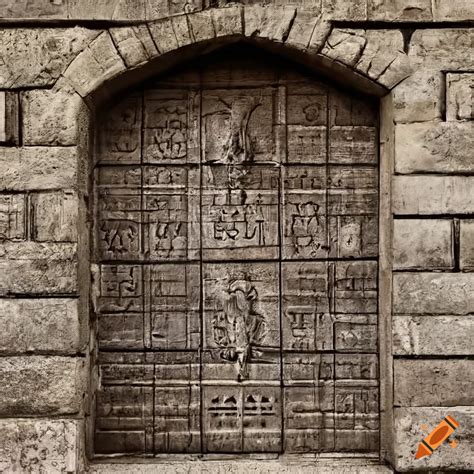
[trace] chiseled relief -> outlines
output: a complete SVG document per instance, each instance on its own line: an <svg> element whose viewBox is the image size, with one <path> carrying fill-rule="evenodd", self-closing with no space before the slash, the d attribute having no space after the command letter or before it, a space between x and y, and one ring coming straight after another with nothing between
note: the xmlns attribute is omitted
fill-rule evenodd
<svg viewBox="0 0 474 474"><path fill-rule="evenodd" d="M276 66L269 66L236 54L232 59L216 57L196 68L166 77L120 101L101 122L95 178L95 256L100 266L98 313L99 379L95 450L102 454L211 453L377 451L379 423L377 307L378 291L378 169L376 104L363 97L352 97L326 84ZM23 202L3 202L3 231L18 236L25 230L15 214Z"/></svg>

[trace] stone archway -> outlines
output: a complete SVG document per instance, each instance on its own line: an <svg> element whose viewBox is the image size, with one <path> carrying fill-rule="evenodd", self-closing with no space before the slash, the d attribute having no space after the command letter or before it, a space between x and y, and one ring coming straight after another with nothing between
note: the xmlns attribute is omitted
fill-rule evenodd
<svg viewBox="0 0 474 474"><path fill-rule="evenodd" d="M96 245L93 259L100 265L100 294L98 300L99 391L97 400L96 452L140 454L235 452L377 452L379 447L379 410L377 348L378 169L377 133L378 119L377 100L341 92L318 78L302 75L292 63L278 62L243 46L225 50L184 70L137 89L101 119L96 168Z"/></svg>

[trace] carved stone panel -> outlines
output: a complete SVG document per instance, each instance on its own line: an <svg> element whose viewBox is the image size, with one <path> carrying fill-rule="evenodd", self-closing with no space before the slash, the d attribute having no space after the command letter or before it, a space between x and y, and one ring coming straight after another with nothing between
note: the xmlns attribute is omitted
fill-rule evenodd
<svg viewBox="0 0 474 474"><path fill-rule="evenodd" d="M279 63L266 65L253 53L236 49L159 79L137 91L114 106L100 122L95 180L95 258L100 271L94 275L97 325L99 387L97 397L95 450L101 454L156 455L170 453L258 453L375 452L379 446L378 354L378 190L377 107L368 98L352 96ZM24 200L12 196L0 201L0 230L12 238L23 238Z"/></svg>

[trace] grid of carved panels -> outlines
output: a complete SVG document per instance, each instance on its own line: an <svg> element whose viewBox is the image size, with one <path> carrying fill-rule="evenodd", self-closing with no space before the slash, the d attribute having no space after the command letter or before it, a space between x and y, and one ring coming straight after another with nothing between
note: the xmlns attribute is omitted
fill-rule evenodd
<svg viewBox="0 0 474 474"><path fill-rule="evenodd" d="M98 305L99 386L96 419L96 452L129 454L377 451L379 422L377 347L378 164L376 107L366 99L351 96L325 84L284 70L234 58L180 73L133 94L114 107L102 121L96 170L96 258L100 265L100 295Z"/></svg>

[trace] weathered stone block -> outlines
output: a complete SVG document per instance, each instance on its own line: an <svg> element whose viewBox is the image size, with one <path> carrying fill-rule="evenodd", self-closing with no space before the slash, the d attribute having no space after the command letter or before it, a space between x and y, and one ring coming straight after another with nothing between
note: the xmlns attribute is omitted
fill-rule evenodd
<svg viewBox="0 0 474 474"><path fill-rule="evenodd" d="M321 53L326 56L332 59L343 63L353 68L360 58L363 50L366 46L367 42L365 35L365 30L355 29L339 29L335 28L331 33Z"/></svg>
<svg viewBox="0 0 474 474"><path fill-rule="evenodd" d="M77 294L77 279L76 244L62 244L27 242L0 244L0 296L19 294Z"/></svg>
<svg viewBox="0 0 474 474"><path fill-rule="evenodd" d="M74 147L27 147L23 148L0 148L0 182L0 190L26 190L59 189L64 188L77 189L78 150Z"/></svg>
<svg viewBox="0 0 474 474"><path fill-rule="evenodd" d="M152 38L158 49L161 54L174 50L178 48L178 42L171 21L168 17L164 19L149 23L149 27Z"/></svg>
<svg viewBox="0 0 474 474"><path fill-rule="evenodd" d="M285 44L288 46L293 47L304 51L308 50L312 52L318 52L321 48L327 37L330 31L331 25L322 15L316 15L310 12L298 12Z"/></svg>
<svg viewBox="0 0 474 474"><path fill-rule="evenodd" d="M442 107L444 103L444 95L443 74L439 71L434 71L426 69L422 69L415 72L404 80L393 89L392 93L393 97L394 119L395 123L429 122L428 121L442 120Z"/></svg>
<svg viewBox="0 0 474 474"><path fill-rule="evenodd" d="M462 123L439 123L398 124L395 129L395 168L397 173L412 173L421 171L454 173L459 172L469 172L473 170L472 151L474 144L474 122Z"/></svg>
<svg viewBox="0 0 474 474"><path fill-rule="evenodd" d="M444 0L433 0L433 15L435 21L453 21L474 20L474 3L470 0L450 0L448 3Z"/></svg>
<svg viewBox="0 0 474 474"><path fill-rule="evenodd" d="M215 37L215 33L212 15L210 11L205 11L203 12L198 12L188 15L189 24L190 29L190 33L194 41L194 42L198 42L207 40L211 39Z"/></svg>
<svg viewBox="0 0 474 474"><path fill-rule="evenodd" d="M474 360L464 360L460 359L454 360L418 359L414 360L394 359L394 405L399 406L454 406L471 405L474 391Z"/></svg>
<svg viewBox="0 0 474 474"><path fill-rule="evenodd" d="M453 224L451 220L431 219L412 219L408 220L394 219L393 238L393 262L395 270L413 269L440 270L451 269L454 267L453 244Z"/></svg>
<svg viewBox="0 0 474 474"><path fill-rule="evenodd" d="M342 21L346 20L353 21L363 21L367 19L367 0L322 0L323 9L323 13L326 18L332 20L338 20Z"/></svg>
<svg viewBox="0 0 474 474"><path fill-rule="evenodd" d="M262 7L257 5L245 8L244 13L245 36L250 37L254 36L271 40L282 42L288 37L294 19L296 15L296 10L293 6L274 8Z"/></svg>
<svg viewBox="0 0 474 474"><path fill-rule="evenodd" d="M6 18L11 19L16 18L24 20L27 19L38 19L67 18L67 0L0 0L0 9L2 18Z"/></svg>
<svg viewBox="0 0 474 474"><path fill-rule="evenodd" d="M474 311L474 273L394 273L393 277L394 293L393 308L394 314L437 314L468 315Z"/></svg>
<svg viewBox="0 0 474 474"><path fill-rule="evenodd" d="M19 129L19 94L16 92L10 92L0 91L0 144L14 145L18 145Z"/></svg>
<svg viewBox="0 0 474 474"><path fill-rule="evenodd" d="M234 35L243 35L242 12L240 5L235 7L231 7L212 10L212 14L216 37Z"/></svg>
<svg viewBox="0 0 474 474"><path fill-rule="evenodd" d="M384 21L432 21L431 0L368 0L368 16L369 20Z"/></svg>
<svg viewBox="0 0 474 474"><path fill-rule="evenodd" d="M121 57L118 53L108 32L102 32L94 41L90 43L84 51L78 55L65 71L64 76L81 96L85 97L105 82L126 69L126 67Z"/></svg>
<svg viewBox="0 0 474 474"><path fill-rule="evenodd" d="M393 316L393 351L394 355L431 355L436 356L441 354L445 355L474 355L474 349L473 343L474 339L474 316Z"/></svg>
<svg viewBox="0 0 474 474"><path fill-rule="evenodd" d="M474 178L469 176L395 176L393 180L392 199L392 208L394 213L399 215L408 214L430 215L443 214L469 214L474 213L474 194L472 191L474 184Z"/></svg>
<svg viewBox="0 0 474 474"><path fill-rule="evenodd" d="M125 63L129 68L145 62L155 57L159 54L157 49L151 37L150 31L146 25L139 25L137 26L118 28L111 28L110 33L119 52Z"/></svg>
<svg viewBox="0 0 474 474"><path fill-rule="evenodd" d="M191 13L200 10L203 5L203 0L163 0L159 1L153 0L145 0L146 12L147 20L155 20L167 17L173 15L179 15L185 13Z"/></svg>
<svg viewBox="0 0 474 474"><path fill-rule="evenodd" d="M74 19L112 20L143 20L146 16L146 7L145 9L146 0L68 0L69 9L69 18Z"/></svg>
<svg viewBox="0 0 474 474"><path fill-rule="evenodd" d="M455 73L448 73L446 77L447 96L446 99L446 113L448 121L470 120L474 120L474 73L459 74Z"/></svg>
<svg viewBox="0 0 474 474"><path fill-rule="evenodd" d="M0 352L13 354L27 352L47 352L75 354L83 348L81 329L78 312L78 299L55 298L51 299L45 298L38 299L0 299L0 325L3 329L0 333Z"/></svg>
<svg viewBox="0 0 474 474"><path fill-rule="evenodd" d="M474 467L474 407L449 407L436 408L416 407L414 408L394 408L394 469L401 472L425 470L440 470L444 472L454 470L472 471ZM427 456L421 459L415 459L415 455L421 440L445 418L449 413L460 425L453 436L460 444L455 451L447 442L440 446L431 456ZM423 425L428 425L428 430L423 429Z"/></svg>
<svg viewBox="0 0 474 474"><path fill-rule="evenodd" d="M26 237L26 195L22 194L0 194L0 240L24 240Z"/></svg>
<svg viewBox="0 0 474 474"><path fill-rule="evenodd" d="M460 266L461 270L466 271L474 271L474 220L461 220L460 225Z"/></svg>
<svg viewBox="0 0 474 474"><path fill-rule="evenodd" d="M78 27L74 28L9 28L0 30L0 58L0 88L13 88L51 85L56 81L74 57L81 51L100 33L96 31Z"/></svg>
<svg viewBox="0 0 474 474"><path fill-rule="evenodd" d="M79 203L77 194L70 191L62 191L54 193L38 193L31 196L30 224L32 235L32 239L36 241L77 242L77 227L79 208Z"/></svg>
<svg viewBox="0 0 474 474"><path fill-rule="evenodd" d="M432 68L436 67L438 70L449 69L459 69L466 70L474 68L474 55L472 55L472 46L474 39L474 29L419 29L415 31L411 39L409 52L409 56L414 65L422 66L428 68Z"/></svg>
<svg viewBox="0 0 474 474"><path fill-rule="evenodd" d="M88 132L86 125L87 118L84 100L69 86L65 84L61 87L50 90L35 90L22 93L23 140L25 145L29 146L42 145L54 145L65 146L76 145L80 140L80 134Z"/></svg>
<svg viewBox="0 0 474 474"><path fill-rule="evenodd" d="M22 415L62 415L80 413L85 386L86 365L84 358L80 358L53 356L6 356L0 358L0 377L2 381L0 385L0 414L9 416Z"/></svg>
<svg viewBox="0 0 474 474"><path fill-rule="evenodd" d="M2 419L0 423L0 471L7 473L21 472L57 474L82 472L79 459L83 426L82 422L73 420L54 420Z"/></svg>
<svg viewBox="0 0 474 474"><path fill-rule="evenodd" d="M331 59L341 62L349 67L353 67L361 73L368 76L379 83L389 88L393 87L410 74L411 68L406 54L403 49L403 36L399 30L378 30L334 29L322 50L323 55Z"/></svg>

